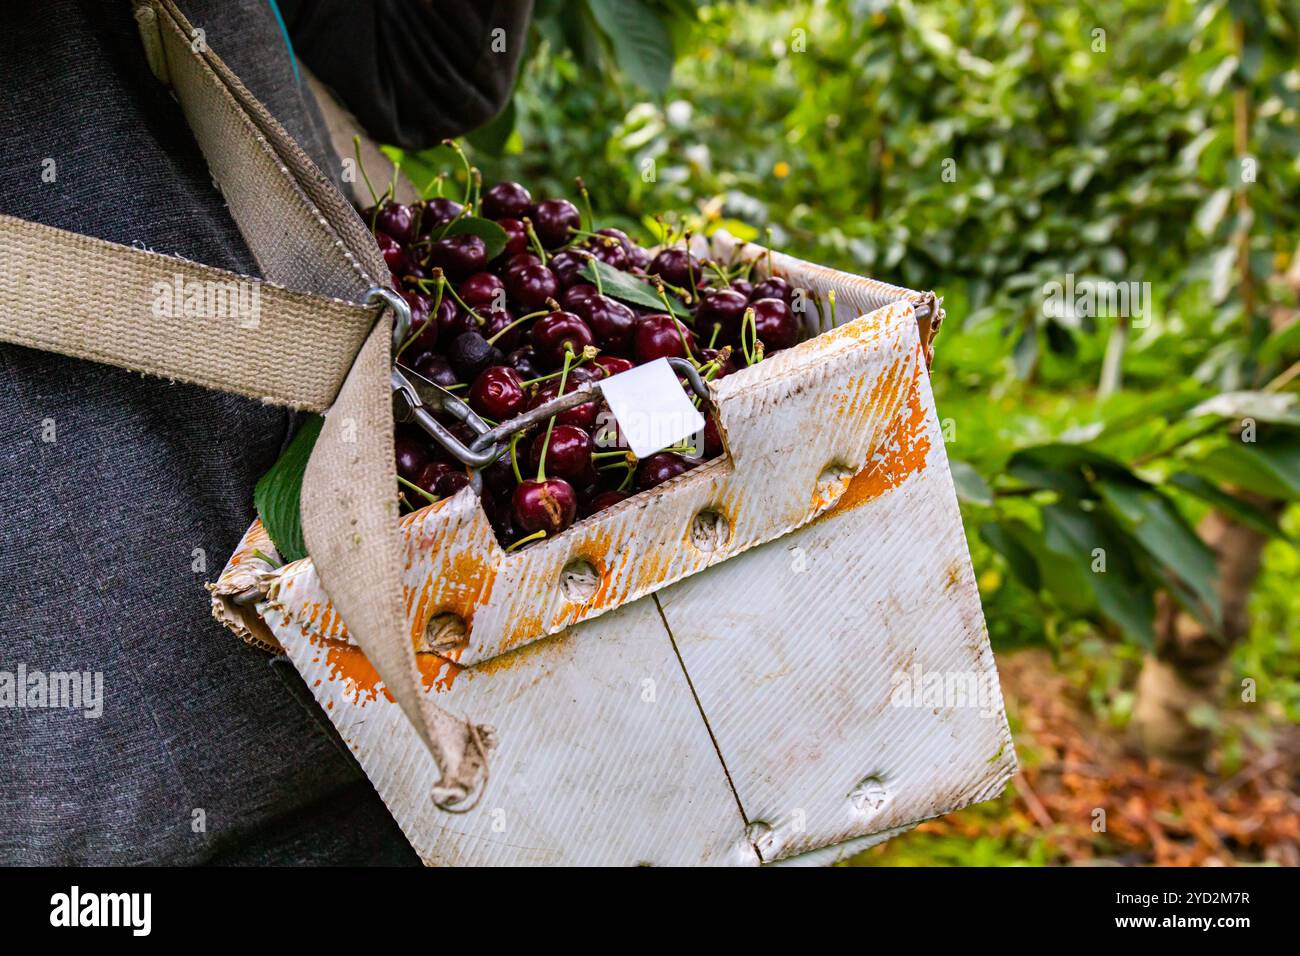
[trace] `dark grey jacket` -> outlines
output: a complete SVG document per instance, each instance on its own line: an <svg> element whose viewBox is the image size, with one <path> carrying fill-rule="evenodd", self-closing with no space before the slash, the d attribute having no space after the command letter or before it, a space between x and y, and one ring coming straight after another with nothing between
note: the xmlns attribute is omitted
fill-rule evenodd
<svg viewBox="0 0 1300 956"><path fill-rule="evenodd" d="M284 412L239 398L0 344L0 863L261 862L413 862L414 857L381 803L288 664L247 647L211 621L202 583L215 577L253 516L250 490L284 444L291 422ZM0 212L253 275L256 268L221 200L175 102L147 69L128 0L9 0L0 39ZM531 2L282 2L278 12L269 0L197 0L180 4L216 50L299 142L328 169L323 123L294 69L280 13L301 56L383 140L420 146L486 121L506 101L518 57L484 56L495 24L523 38ZM102 673L102 717L80 709L14 706L17 677L52 671Z"/></svg>

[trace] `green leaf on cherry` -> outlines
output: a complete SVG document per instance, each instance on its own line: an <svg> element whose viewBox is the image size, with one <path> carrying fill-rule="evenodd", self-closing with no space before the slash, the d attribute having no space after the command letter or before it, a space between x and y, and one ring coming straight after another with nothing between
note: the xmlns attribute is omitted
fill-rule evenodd
<svg viewBox="0 0 1300 956"><path fill-rule="evenodd" d="M489 262L498 256L504 250L508 237L504 229L493 221L476 217L465 216L452 221L443 232L442 237L463 234L477 235L483 240L486 247L486 257Z"/></svg>
<svg viewBox="0 0 1300 956"><path fill-rule="evenodd" d="M579 274L594 284L599 273L599 284L605 295L631 305L663 311L664 303L653 287L630 276L597 259L589 258ZM690 321L690 314L685 305L670 293L665 292L668 303L676 317Z"/></svg>

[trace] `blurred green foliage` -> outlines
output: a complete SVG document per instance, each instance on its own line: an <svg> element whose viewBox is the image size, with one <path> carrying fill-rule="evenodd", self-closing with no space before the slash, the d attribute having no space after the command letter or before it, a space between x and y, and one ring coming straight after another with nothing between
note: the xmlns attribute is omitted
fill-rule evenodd
<svg viewBox="0 0 1300 956"><path fill-rule="evenodd" d="M1124 661L1152 643L1155 594L1165 591L1213 629L1220 623L1212 556L1193 529L1209 506L1225 509L1274 537L1254 602L1254 634L1239 652L1238 665L1280 677L1286 718L1300 719L1294 662L1300 610L1294 591L1296 522L1241 496L1242 488L1286 504L1300 500L1300 404L1295 396L1300 324L1275 321L1295 309L1295 291L1281 280L1300 238L1300 7L1286 0L1095 0L1086 4L850 0L694 5L688 0L542 1L513 103L502 119L470 140L486 180L517 178L538 193L572 195L577 174L588 183L601 220L651 237L659 214L761 240L813 261L943 295L949 318L939 338L933 379L994 644L1121 641ZM1051 283L1150 283L1146 308L1119 317L1049 304ZM404 160L417 177L451 164L441 150ZM1102 669L1097 677L1112 702L1122 683ZM1122 724L1123 700L1103 711Z"/></svg>

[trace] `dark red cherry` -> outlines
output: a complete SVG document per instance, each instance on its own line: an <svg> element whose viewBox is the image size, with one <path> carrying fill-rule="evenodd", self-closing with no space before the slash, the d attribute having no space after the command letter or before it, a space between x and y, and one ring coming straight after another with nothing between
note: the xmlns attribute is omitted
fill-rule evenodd
<svg viewBox="0 0 1300 956"><path fill-rule="evenodd" d="M427 464L421 469L417 478L413 483L426 492L437 497L443 497L436 489L439 479L448 474L453 473L454 469L448 462L434 461ZM423 506L426 502L417 495L413 500L409 494L408 498L417 507Z"/></svg>
<svg viewBox="0 0 1300 956"><path fill-rule="evenodd" d="M496 221L506 233L507 240L504 248L499 258L507 259L515 255L525 253L528 247L528 238L522 221L515 218L503 218Z"/></svg>
<svg viewBox="0 0 1300 956"><path fill-rule="evenodd" d="M493 344L503 351L512 350L519 346L523 333L522 325L514 325L516 317L507 309L495 309L484 313L487 320L481 331L485 338L494 340Z"/></svg>
<svg viewBox="0 0 1300 956"><path fill-rule="evenodd" d="M754 312L756 334L768 353L793 346L798 340L799 324L794 314L785 302L777 298L762 298L754 301L752 305Z"/></svg>
<svg viewBox="0 0 1300 956"><path fill-rule="evenodd" d="M484 218L495 219L507 218L520 219L526 214L533 197L526 188L516 182L504 181L492 186L483 192L480 202L480 213Z"/></svg>
<svg viewBox="0 0 1300 956"><path fill-rule="evenodd" d="M445 197L434 197L424 201L424 207L421 213L419 225L419 231L422 236L429 236L434 229L439 229L460 216L463 211L461 204Z"/></svg>
<svg viewBox="0 0 1300 956"><path fill-rule="evenodd" d="M403 246L395 239L384 232L376 232L374 235L381 252L390 271L396 275L405 275L410 271L412 264Z"/></svg>
<svg viewBox="0 0 1300 956"><path fill-rule="evenodd" d="M477 310L481 306L485 308L504 308L506 295L504 283L499 277L489 272L477 272L467 277L460 285L457 290L460 298L466 303Z"/></svg>
<svg viewBox="0 0 1300 956"><path fill-rule="evenodd" d="M752 283L742 277L731 281L731 289L736 292L746 297L747 300L752 297L753 289Z"/></svg>
<svg viewBox="0 0 1300 956"><path fill-rule="evenodd" d="M516 272L528 267L543 265L542 261L535 253L524 251L510 256L501 264L500 275L507 280L512 272Z"/></svg>
<svg viewBox="0 0 1300 956"><path fill-rule="evenodd" d="M591 498L585 510L585 514L589 516L612 506L628 498L629 494L623 491L615 490L609 490L599 493Z"/></svg>
<svg viewBox="0 0 1300 956"><path fill-rule="evenodd" d="M695 344L693 333L680 322L665 314L653 314L643 318L636 326L633 336L633 349L637 363L644 363L665 357L687 357L687 351L683 344L683 338L693 351Z"/></svg>
<svg viewBox="0 0 1300 956"><path fill-rule="evenodd" d="M698 259L680 247L670 247L659 252L650 263L648 269L649 274L658 275L667 283L683 288L690 288L692 273L697 279L702 275Z"/></svg>
<svg viewBox="0 0 1300 956"><path fill-rule="evenodd" d="M628 254L623 245L615 239L607 238L590 240L584 245L596 258L610 266L621 271L625 270L628 265Z"/></svg>
<svg viewBox="0 0 1300 956"><path fill-rule="evenodd" d="M635 245L631 239L626 233L619 229L611 227L608 227L597 230L597 234L606 237L616 239L626 252L632 250Z"/></svg>
<svg viewBox="0 0 1300 956"><path fill-rule="evenodd" d="M512 417L524 408L526 395L519 373L513 368L506 366L491 366L478 375L470 389L469 400L470 406L481 415L498 422Z"/></svg>
<svg viewBox="0 0 1300 956"><path fill-rule="evenodd" d="M600 348L625 355L630 349L633 331L637 324L637 318L631 309L622 303L607 296L596 294L580 302L572 311L589 325L595 342Z"/></svg>
<svg viewBox="0 0 1300 956"><path fill-rule="evenodd" d="M704 451L706 460L715 458L723 454L724 448L718 423L715 415L711 415L707 418L704 433Z"/></svg>
<svg viewBox="0 0 1300 956"><path fill-rule="evenodd" d="M450 497L469 485L470 481L469 476L462 471L453 470L439 477L435 485L435 494L440 498Z"/></svg>
<svg viewBox="0 0 1300 956"><path fill-rule="evenodd" d="M566 249L557 253L550 258L548 265L555 274L562 287L566 288L575 284L586 281L581 272L587 264L588 254L578 250Z"/></svg>
<svg viewBox="0 0 1300 956"><path fill-rule="evenodd" d="M568 380L575 385L581 385L590 382L594 382L602 380L605 376L602 370L597 367L590 365L580 365L569 368Z"/></svg>
<svg viewBox="0 0 1300 956"><path fill-rule="evenodd" d="M557 424L552 430L549 443L546 447L545 474L564 479L576 487L585 485L594 480L594 469L591 455L593 450L591 438L585 430L572 425ZM538 467L546 437L545 429L541 429L532 442L529 459L533 470Z"/></svg>
<svg viewBox="0 0 1300 956"><path fill-rule="evenodd" d="M512 511L516 528L526 534L544 531L549 535L558 534L573 523L577 509L577 498L573 488L567 481L557 478L549 478L543 480L529 479L522 482L515 489L512 496Z"/></svg>
<svg viewBox="0 0 1300 956"><path fill-rule="evenodd" d="M554 273L548 268L540 264L525 266L506 275L506 287L511 301L523 312L532 312L543 308L549 299L554 299L559 290L559 283Z"/></svg>
<svg viewBox="0 0 1300 956"><path fill-rule="evenodd" d="M537 360L535 349L530 345L525 345L511 351L506 357L506 362L519 373L521 379L526 380L534 379L544 375L545 371Z"/></svg>
<svg viewBox="0 0 1300 956"><path fill-rule="evenodd" d="M577 312L576 306L581 302L599 293L594 285L584 282L580 282L565 289L559 300L561 305L568 311Z"/></svg>
<svg viewBox="0 0 1300 956"><path fill-rule="evenodd" d="M461 334L478 329L478 325L473 316L458 305L450 295L444 292L444 297L437 310L436 321L439 341L446 343L452 342Z"/></svg>
<svg viewBox="0 0 1300 956"><path fill-rule="evenodd" d="M727 289L708 293L701 298L696 315L695 328L706 343L710 341L724 342L734 337L739 329L744 311L748 303L747 299L737 291ZM716 340L714 336L715 328L718 330Z"/></svg>
<svg viewBox="0 0 1300 956"><path fill-rule="evenodd" d="M637 489L644 490L654 487L691 469L697 463L674 452L658 452L640 461L638 465L634 482Z"/></svg>
<svg viewBox="0 0 1300 956"><path fill-rule="evenodd" d="M649 252L642 247L634 244L628 251L628 270L642 274L648 274L650 264L652 260Z"/></svg>
<svg viewBox="0 0 1300 956"><path fill-rule="evenodd" d="M793 290L789 283L784 278L777 276L771 276L753 285L750 294L751 303L766 298L776 298L788 305L792 302Z"/></svg>
<svg viewBox="0 0 1300 956"><path fill-rule="evenodd" d="M411 242L416 238L416 207L390 201L384 203L373 217L374 227L403 244ZM367 217L367 222L372 221Z"/></svg>
<svg viewBox="0 0 1300 956"><path fill-rule="evenodd" d="M578 210L574 204L565 199L551 199L540 202L532 208L531 215L534 230L543 246L549 249L563 245L569 241L571 229L580 229L581 218Z"/></svg>
<svg viewBox="0 0 1300 956"><path fill-rule="evenodd" d="M469 233L450 236L433 243L430 248L429 261L432 265L442 268L448 277L454 281L459 281L474 273L482 271L486 265L486 245L481 237Z"/></svg>
<svg viewBox="0 0 1300 956"><path fill-rule="evenodd" d="M573 425L589 432L596 425L599 415L599 406L596 400L582 403L555 416L557 424ZM530 410L536 408L560 395L559 383L557 378L540 386L528 404ZM577 386L571 382L567 382L563 394L571 393Z"/></svg>
<svg viewBox="0 0 1300 956"><path fill-rule="evenodd" d="M551 312L535 321L530 330L530 339L541 361L553 367L558 367L563 363L565 352L570 351L579 356L587 346L595 344L591 329L575 314L561 310Z"/></svg>
<svg viewBox="0 0 1300 956"><path fill-rule="evenodd" d="M412 439L398 438L395 441L395 454L397 474L409 481L415 482L424 466L428 463L429 457L424 447Z"/></svg>
<svg viewBox="0 0 1300 956"><path fill-rule="evenodd" d="M446 357L433 351L425 351L416 356L411 362L410 367L423 377L445 389L449 389L458 384L459 380Z"/></svg>
<svg viewBox="0 0 1300 956"><path fill-rule="evenodd" d="M631 360L617 356L604 354L596 356L592 361L590 366L601 370L603 379L634 368L634 364Z"/></svg>

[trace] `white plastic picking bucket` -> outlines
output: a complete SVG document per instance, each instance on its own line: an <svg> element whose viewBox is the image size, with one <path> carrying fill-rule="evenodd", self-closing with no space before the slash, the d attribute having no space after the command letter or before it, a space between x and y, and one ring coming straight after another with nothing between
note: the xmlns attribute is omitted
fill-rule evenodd
<svg viewBox="0 0 1300 956"><path fill-rule="evenodd" d="M833 862L925 820L998 794L1017 767L928 377L929 338L943 314L932 297L746 246L720 232L707 249L714 257L753 259L811 294L805 319L814 337L710 385L726 444L725 455L517 553L504 554L470 488L405 518L407 616L427 692L451 712L472 714L496 733L490 777L470 811L449 816L428 799L439 771L330 604L309 558L275 569L253 553L274 551L260 524L251 527L215 587L214 612L247 640L284 648L419 854L430 865L744 865ZM837 325L831 327L826 293L835 290Z"/></svg>

